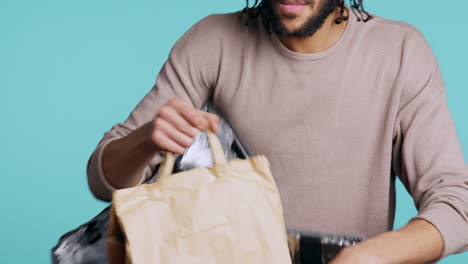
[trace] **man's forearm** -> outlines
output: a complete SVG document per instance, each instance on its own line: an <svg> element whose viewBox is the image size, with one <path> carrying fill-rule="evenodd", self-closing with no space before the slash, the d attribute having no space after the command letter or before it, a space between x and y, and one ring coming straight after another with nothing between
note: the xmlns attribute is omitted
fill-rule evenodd
<svg viewBox="0 0 468 264"><path fill-rule="evenodd" d="M148 124L133 131L125 137L114 141L108 144L103 151L102 161L102 165L104 176L112 186L118 189L130 187L137 185L140 181L146 167L157 152L157 148L148 140L149 136L147 134L149 129L145 128Z"/></svg>
<svg viewBox="0 0 468 264"><path fill-rule="evenodd" d="M415 219L399 230L387 232L365 241L355 246L342 251L332 263L334 264L349 263L412 263L426 263L440 258L444 248L443 239L436 227L424 220L420 219Z"/></svg>

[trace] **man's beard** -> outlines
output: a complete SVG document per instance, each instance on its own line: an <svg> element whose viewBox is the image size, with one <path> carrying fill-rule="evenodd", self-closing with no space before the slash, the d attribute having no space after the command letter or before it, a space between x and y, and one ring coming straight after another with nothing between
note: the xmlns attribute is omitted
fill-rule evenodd
<svg viewBox="0 0 468 264"><path fill-rule="evenodd" d="M319 5L315 14L311 15L305 23L298 29L293 31L289 31L283 24L278 16L273 9L271 2L274 1L279 1L277 0L262 0L262 4L263 8L262 13L262 19L264 24L270 29L279 37L283 38L292 37L298 37L302 38L309 37L316 33L317 30L321 28L326 19L339 5L339 1L335 0L322 0ZM303 0L303 3L310 4L313 0Z"/></svg>

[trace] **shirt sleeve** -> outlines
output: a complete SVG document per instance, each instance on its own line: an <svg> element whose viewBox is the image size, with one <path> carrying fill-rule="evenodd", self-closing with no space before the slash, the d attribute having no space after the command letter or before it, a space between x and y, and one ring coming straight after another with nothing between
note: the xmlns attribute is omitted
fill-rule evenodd
<svg viewBox="0 0 468 264"><path fill-rule="evenodd" d="M213 33L211 25L213 20L211 15L197 23L179 39L173 47L167 60L161 70L151 91L142 99L124 122L116 124L105 134L88 160L87 173L89 188L96 198L106 201L111 201L111 194L115 189L106 179L102 167L102 156L104 148L111 142L127 135L133 130L154 119L160 108L173 98L182 98L197 108L201 108L210 96L215 85L220 57L217 52L219 45L217 35ZM161 160L161 154L155 156L145 169L143 175L139 175L141 183L152 175L156 166Z"/></svg>
<svg viewBox="0 0 468 264"><path fill-rule="evenodd" d="M401 68L403 77L401 84L402 88L399 111L396 118L394 138L393 168L413 198L418 212L417 218L426 220L435 226L443 237L444 243L443 257L452 254L462 252L468 249L468 167L465 163L462 150L450 112L446 103L445 86L436 60L429 46L419 32L413 30L406 35L402 56Z"/></svg>

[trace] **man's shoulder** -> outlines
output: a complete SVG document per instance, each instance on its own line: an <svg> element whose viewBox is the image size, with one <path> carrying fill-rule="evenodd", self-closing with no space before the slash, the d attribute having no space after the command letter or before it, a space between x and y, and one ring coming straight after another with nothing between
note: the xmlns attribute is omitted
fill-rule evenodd
<svg viewBox="0 0 468 264"><path fill-rule="evenodd" d="M171 52L172 56L179 56L182 54L194 56L199 60L207 60L208 58L219 59L222 55L223 48L232 52L233 47L240 46L243 41L249 38L248 31L246 29L244 20L245 14L240 11L236 12L223 14L215 14L207 16L197 22L186 32L179 38L172 48Z"/></svg>
<svg viewBox="0 0 468 264"><path fill-rule="evenodd" d="M194 24L178 41L175 46L189 48L193 50L202 49L212 49L212 52L215 52L217 48L226 44L230 45L234 43L240 44L244 40L248 39L250 35L249 32L253 32L246 26L245 19L246 15L241 11L236 12L221 14L213 14L205 17ZM254 27L249 24L249 28L254 28Z"/></svg>
<svg viewBox="0 0 468 264"><path fill-rule="evenodd" d="M420 31L413 25L409 23L402 21L394 20L386 18L379 16L373 15L373 19L363 24L366 25L362 27L362 32L366 34L371 40L379 43L384 42L389 44L393 44L411 41L424 41L424 37Z"/></svg>

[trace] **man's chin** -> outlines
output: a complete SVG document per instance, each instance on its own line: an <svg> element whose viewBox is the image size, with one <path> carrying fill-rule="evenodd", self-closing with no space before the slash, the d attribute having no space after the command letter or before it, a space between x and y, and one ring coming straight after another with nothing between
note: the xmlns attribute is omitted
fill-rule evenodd
<svg viewBox="0 0 468 264"><path fill-rule="evenodd" d="M303 1L310 4L312 9L317 9L311 13L311 9L306 8L299 12L281 12L275 4L278 1L270 1L272 0L265 2L264 11L262 16L263 22L278 36L283 38L292 37L311 37L321 26L327 17L337 6L337 2L327 2L333 0L327 0L322 6L314 7L311 3L316 3L309 1ZM288 14L294 15L288 18Z"/></svg>
<svg viewBox="0 0 468 264"><path fill-rule="evenodd" d="M288 34L288 35L301 30L303 28L304 24L306 21L301 23L300 21L296 21L286 20L287 21L281 20L280 22L282 26L282 27Z"/></svg>

